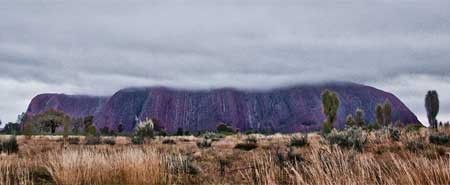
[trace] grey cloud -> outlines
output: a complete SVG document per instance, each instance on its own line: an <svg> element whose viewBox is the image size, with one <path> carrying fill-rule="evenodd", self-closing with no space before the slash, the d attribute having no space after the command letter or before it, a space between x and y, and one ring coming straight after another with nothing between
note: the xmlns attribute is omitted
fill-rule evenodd
<svg viewBox="0 0 450 185"><path fill-rule="evenodd" d="M353 0L338 1L290 0L285 1L269 0L132 0L128 1L104 0L59 1L55 0L18 0L14 1L0 0L0 86L3 90L0 100L9 99L0 106L0 117L10 120L26 108L26 104L35 94L45 92L84 93L105 95L123 87L161 85L191 88L205 88L229 86L244 88L268 88L289 84L339 80L371 84L393 92L405 101L419 116L424 114L421 103L423 94L430 88L449 90L440 86L450 85L448 79L450 75L450 2L445 0L430 1L410 0L391 1ZM449 105L450 101L442 92L443 106L444 119L450 119Z"/></svg>

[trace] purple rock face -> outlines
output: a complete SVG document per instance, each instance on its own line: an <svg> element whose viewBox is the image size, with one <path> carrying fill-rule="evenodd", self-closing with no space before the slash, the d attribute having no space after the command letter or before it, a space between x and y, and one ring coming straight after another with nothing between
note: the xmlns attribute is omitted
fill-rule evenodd
<svg viewBox="0 0 450 185"><path fill-rule="evenodd" d="M283 132L287 133L292 132L320 130L325 119L322 112L321 101L321 94L326 88L338 93L341 101L335 126L340 128L344 127L346 115L354 113L357 108L364 109L366 122L375 122L374 112L376 105L383 102L387 99L391 102L393 113L392 118L393 122L399 121L403 123L420 123L415 115L397 98L393 95L371 87L350 83L329 83L320 85L307 85L261 91L244 91L232 89L222 89L195 91L173 89L161 87L143 88L131 88L121 90L109 98L82 96L72 96L56 94L46 94L35 97L28 108L28 113L33 114L39 113L51 108L63 111L73 117L80 117L90 115L94 115L97 128L107 127L116 130L119 123L123 123L126 131L131 131L136 123L136 118L143 119L148 118L157 119L162 127L168 131L173 132L180 128L194 132L199 131L214 130L219 122L224 122L243 131L251 130L256 131Z"/></svg>
<svg viewBox="0 0 450 185"><path fill-rule="evenodd" d="M58 110L64 112L70 116L74 118L84 117L88 115L95 115L101 110L108 99L107 97L100 97L77 95L53 94L42 94L33 98L27 110L27 114L33 115L38 114L44 112L49 109L53 109Z"/></svg>

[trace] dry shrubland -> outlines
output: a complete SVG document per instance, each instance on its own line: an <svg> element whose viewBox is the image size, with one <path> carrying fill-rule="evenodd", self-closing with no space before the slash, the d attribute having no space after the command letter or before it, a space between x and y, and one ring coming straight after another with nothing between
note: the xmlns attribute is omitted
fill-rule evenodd
<svg viewBox="0 0 450 185"><path fill-rule="evenodd" d="M257 134L247 135L237 134L221 138L210 136L205 138L188 136L157 137L141 145L133 145L128 137L114 137L114 145L108 144L110 139L98 145L84 145L86 138L82 137L76 142L65 142L60 136L33 136L29 138L17 135L19 152L0 155L0 184L56 184L60 185L111 184L307 184L432 184L450 184L450 165L448 144L443 136L437 135L427 129L423 128L417 131L398 130L401 137L397 138L396 132L385 129L369 132L360 130L334 133L333 137L324 137L314 133L308 134L307 138L300 134L287 135L279 134L265 136ZM242 149L236 146L240 144L251 145L251 151L246 146ZM434 142L428 142L431 134ZM440 130L448 135L450 131ZM4 136L0 136L0 140L5 140Z"/></svg>

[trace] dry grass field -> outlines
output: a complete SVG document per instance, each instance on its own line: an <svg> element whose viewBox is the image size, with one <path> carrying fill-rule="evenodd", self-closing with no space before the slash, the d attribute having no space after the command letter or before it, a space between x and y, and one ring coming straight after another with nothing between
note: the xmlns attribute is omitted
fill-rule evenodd
<svg viewBox="0 0 450 185"><path fill-rule="evenodd" d="M431 132L427 129L423 128L418 131L407 131L403 129L398 140L392 138L391 134L384 131L363 132L367 139L364 145L358 149L339 146L329 142L317 133L308 134L308 144L293 144L292 139L301 136L276 134L267 136L261 135L233 135L213 140L211 146L207 145L209 141L199 137L187 136L157 137L142 145L132 145L128 137L114 137L115 144L85 145L83 136L78 144L68 144L59 136L33 136L29 138L22 136L16 136L20 151L10 154L0 154L0 184L50 184L67 185L162 184L262 184L266 185L281 184L315 184L319 185L358 184L450 184L450 163L449 156L450 148L446 145L437 145L428 142ZM239 143L244 145L238 149L234 147ZM0 136L4 140L11 136Z"/></svg>

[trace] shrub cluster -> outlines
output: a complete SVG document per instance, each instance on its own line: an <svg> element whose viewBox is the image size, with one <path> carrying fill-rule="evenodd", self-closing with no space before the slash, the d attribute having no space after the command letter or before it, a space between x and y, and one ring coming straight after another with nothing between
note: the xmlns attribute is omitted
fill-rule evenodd
<svg viewBox="0 0 450 185"><path fill-rule="evenodd" d="M101 144L101 138L98 136L87 136L85 142L86 145L96 145Z"/></svg>
<svg viewBox="0 0 450 185"><path fill-rule="evenodd" d="M162 144L173 145L177 144L176 143L173 139L166 139L162 141Z"/></svg>
<svg viewBox="0 0 450 185"><path fill-rule="evenodd" d="M308 140L308 135L306 134L307 135L299 136L295 136L291 137L290 143L289 146L294 147L303 147L309 145Z"/></svg>
<svg viewBox="0 0 450 185"><path fill-rule="evenodd" d="M210 139L203 139L201 140L196 143L198 148L208 148L212 146L212 140Z"/></svg>
<svg viewBox="0 0 450 185"><path fill-rule="evenodd" d="M17 140L15 136L14 136L0 140L0 153L4 152L8 154L15 153L17 153L19 150L19 146L17 142Z"/></svg>
<svg viewBox="0 0 450 185"><path fill-rule="evenodd" d="M209 139L213 141L218 141L224 137L223 135L216 133L211 132L207 132L203 134L202 135L204 139Z"/></svg>
<svg viewBox="0 0 450 185"><path fill-rule="evenodd" d="M350 148L354 149L358 151L362 151L365 144L366 144L367 140L367 136L362 129L362 128L351 127L341 131L335 131L335 130L326 136L325 137L326 141L330 144L334 145L335 144L343 148Z"/></svg>
<svg viewBox="0 0 450 185"><path fill-rule="evenodd" d="M144 138L139 136L135 136L137 135L131 137L131 142L136 145L139 145L144 143Z"/></svg>
<svg viewBox="0 0 450 185"><path fill-rule="evenodd" d="M401 133L401 131L399 129L395 128L389 128L389 132L390 138L394 141L400 141Z"/></svg>
<svg viewBox="0 0 450 185"><path fill-rule="evenodd" d="M116 143L116 141L114 137L105 137L107 138L103 138L102 143L104 144L111 145L115 145Z"/></svg>
<svg viewBox="0 0 450 185"><path fill-rule="evenodd" d="M424 150L426 146L423 142L419 141L410 141L406 143L406 147L409 151L414 152L418 152Z"/></svg>
<svg viewBox="0 0 450 185"><path fill-rule="evenodd" d="M73 145L77 145L81 142L80 141L79 137L69 137L67 140L69 144Z"/></svg>
<svg viewBox="0 0 450 185"><path fill-rule="evenodd" d="M202 169L191 159L185 156L177 155L170 155L165 158L164 163L170 174L181 174L198 175L202 173Z"/></svg>
<svg viewBox="0 0 450 185"><path fill-rule="evenodd" d="M435 144L440 145L444 145L449 146L450 144L450 139L449 135L448 135L444 133L434 133L429 136L429 142Z"/></svg>
<svg viewBox="0 0 450 185"><path fill-rule="evenodd" d="M238 149L248 151L255 149L258 147L257 142L257 138L255 137L250 136L248 137L244 140L244 142L236 144L235 148Z"/></svg>

